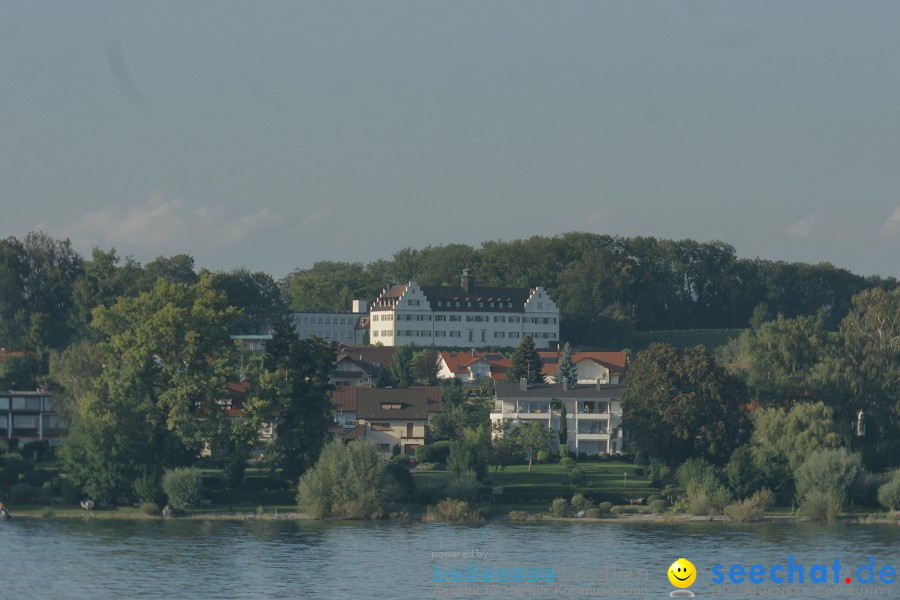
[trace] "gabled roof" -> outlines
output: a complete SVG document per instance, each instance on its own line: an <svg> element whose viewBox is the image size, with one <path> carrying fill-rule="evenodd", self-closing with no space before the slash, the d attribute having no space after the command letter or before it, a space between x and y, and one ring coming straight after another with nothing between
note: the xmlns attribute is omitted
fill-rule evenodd
<svg viewBox="0 0 900 600"><path fill-rule="evenodd" d="M500 312L523 311L525 304L533 291L529 288L475 287L468 292L460 286L428 286L421 286L421 287L433 310L449 307L456 311ZM436 305L439 300L443 306ZM461 305L456 307L456 301ZM473 306L467 306L470 301ZM494 306L489 306L492 301Z"/></svg>
<svg viewBox="0 0 900 600"><path fill-rule="evenodd" d="M357 418L366 420L403 419L427 419L429 413L441 412L441 388L437 386L417 386L403 389L385 388L377 389L357 388ZM382 407L386 404L400 405L400 409L387 409Z"/></svg>
<svg viewBox="0 0 900 600"><path fill-rule="evenodd" d="M358 439L365 439L365 424L360 424L343 434L343 439L347 441Z"/></svg>
<svg viewBox="0 0 900 600"><path fill-rule="evenodd" d="M386 368L392 361L395 347L383 346L340 346L337 353L337 361L343 356L348 356L358 363L366 363L377 368Z"/></svg>
<svg viewBox="0 0 900 600"><path fill-rule="evenodd" d="M495 353L487 353L447 352L441 352L440 355L442 360L450 371L455 374L460 373L468 373L470 365L480 361L487 361L490 365L491 378L495 380L499 380L504 378L508 369L512 367L510 359Z"/></svg>
<svg viewBox="0 0 900 600"><path fill-rule="evenodd" d="M597 363L605 367L613 374L624 375L627 368L627 355L623 352L597 352L590 351L586 352L573 352L572 359L576 365L585 360L589 360ZM558 352L539 351L542 361L542 373L546 379L551 376L558 370L559 356Z"/></svg>
<svg viewBox="0 0 900 600"><path fill-rule="evenodd" d="M357 412L358 392L361 388L353 386L343 386L335 388L332 394L332 403L335 409L345 412Z"/></svg>

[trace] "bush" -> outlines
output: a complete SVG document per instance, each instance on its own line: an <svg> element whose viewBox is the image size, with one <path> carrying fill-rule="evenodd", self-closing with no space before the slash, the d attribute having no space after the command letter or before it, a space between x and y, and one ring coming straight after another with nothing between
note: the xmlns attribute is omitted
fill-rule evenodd
<svg viewBox="0 0 900 600"><path fill-rule="evenodd" d="M448 498L440 501L435 505L429 505L426 510L424 521L471 522L483 520L483 516L479 510L471 506L465 501Z"/></svg>
<svg viewBox="0 0 900 600"><path fill-rule="evenodd" d="M567 470L570 470L576 467L577 465L576 461L568 456L563 455L559 462L560 465Z"/></svg>
<svg viewBox="0 0 900 600"><path fill-rule="evenodd" d="M479 486L476 474L471 471L454 477L447 485L445 489L445 494L447 498L465 501L466 502L475 502L478 497Z"/></svg>
<svg viewBox="0 0 900 600"><path fill-rule="evenodd" d="M152 475L144 475L133 482L132 486L136 499L140 502L145 502L160 503L163 499L163 493L160 480L156 477Z"/></svg>
<svg viewBox="0 0 900 600"><path fill-rule="evenodd" d="M693 482L688 485L687 494L688 512L694 515L708 515L712 516L721 514L732 499L731 491L712 476L698 482Z"/></svg>
<svg viewBox="0 0 900 600"><path fill-rule="evenodd" d="M878 488L877 494L878 502L884 507L890 510L896 510L900 509L900 469L893 474L889 481Z"/></svg>
<svg viewBox="0 0 900 600"><path fill-rule="evenodd" d="M555 517L569 517L571 510L568 500L564 498L557 498L552 501L550 509L551 515Z"/></svg>
<svg viewBox="0 0 900 600"><path fill-rule="evenodd" d="M144 515L154 516L159 514L159 509L158 505L154 502L150 501L145 501L140 503L139 509Z"/></svg>
<svg viewBox="0 0 900 600"><path fill-rule="evenodd" d="M569 481L574 484L579 484L583 483L586 479L586 475L584 471L578 467L574 467L569 472Z"/></svg>
<svg viewBox="0 0 900 600"><path fill-rule="evenodd" d="M652 513L662 513L666 511L668 506L666 501L662 499L658 499L649 503L649 508Z"/></svg>
<svg viewBox="0 0 900 600"><path fill-rule="evenodd" d="M731 520L743 522L755 522L762 519L766 510L771 504L773 500L773 493L767 489L763 489L758 491L750 497L738 502L733 503L725 507L724 513Z"/></svg>
<svg viewBox="0 0 900 600"><path fill-rule="evenodd" d="M37 492L36 488L26 483L16 483L11 488L9 494L9 500L12 505L21 505L30 504L35 497Z"/></svg>
<svg viewBox="0 0 900 600"><path fill-rule="evenodd" d="M568 444L560 444L559 450L559 454L561 458L571 458L570 449Z"/></svg>
<svg viewBox="0 0 900 600"><path fill-rule="evenodd" d="M446 463L449 457L450 452L451 442L446 440L432 443L433 444L425 444L417 446L415 455L418 463Z"/></svg>
<svg viewBox="0 0 900 600"><path fill-rule="evenodd" d="M393 461L385 466L383 474L387 481L397 486L398 492L403 498L407 499L414 495L416 491L416 484L415 479L407 467L402 464Z"/></svg>
<svg viewBox="0 0 900 600"><path fill-rule="evenodd" d="M537 454L537 459L539 463L546 463L550 461L551 453L546 450L539 450Z"/></svg>
<svg viewBox="0 0 900 600"><path fill-rule="evenodd" d="M579 493L574 495L571 500L571 504L572 508L576 511L586 510L592 507L592 504L583 494Z"/></svg>
<svg viewBox="0 0 900 600"><path fill-rule="evenodd" d="M324 518L328 517L354 519L380 518L387 514L391 506L398 499L391 493L397 490L384 475L384 463L371 443L361 440L354 441L345 447L340 440L333 440L324 447L315 466L302 476L298 485L297 502L300 508L315 518Z"/></svg>
<svg viewBox="0 0 900 600"><path fill-rule="evenodd" d="M24 459L36 462L42 462L46 461L52 457L52 453L48 440L37 440L27 443L22 447L21 454Z"/></svg>
<svg viewBox="0 0 900 600"><path fill-rule="evenodd" d="M82 498L82 490L70 480L64 479L61 484L60 489L60 493L63 499L63 503L69 505L78 503Z"/></svg>
<svg viewBox="0 0 900 600"><path fill-rule="evenodd" d="M811 490L804 496L799 509L800 513L812 520L833 522L840 512L843 504L843 500L832 493L821 490Z"/></svg>
<svg viewBox="0 0 900 600"><path fill-rule="evenodd" d="M609 514L614 505L610 502L602 502L596 507L600 512L602 514Z"/></svg>
<svg viewBox="0 0 900 600"><path fill-rule="evenodd" d="M637 514L641 511L636 506L632 506L616 505L611 508L610 512L615 515L626 514Z"/></svg>
<svg viewBox="0 0 900 600"><path fill-rule="evenodd" d="M675 476L677 480L682 487L686 488L693 483L700 483L710 479L719 480L718 471L714 467L704 460L699 458L692 458L684 462L676 471Z"/></svg>
<svg viewBox="0 0 900 600"><path fill-rule="evenodd" d="M529 513L522 511L511 511L508 515L509 521L525 521L529 520Z"/></svg>
<svg viewBox="0 0 900 600"><path fill-rule="evenodd" d="M593 507L595 508L590 508L585 511L585 518L590 518L594 519L601 518L606 514L608 514L608 510L606 513L602 512L599 508Z"/></svg>
<svg viewBox="0 0 900 600"><path fill-rule="evenodd" d="M797 469L795 473L795 481L798 498L802 500L811 493L818 492L828 496L839 503L838 512L847 500L852 487L856 486L865 473L862 463L861 456L857 453L852 453L843 448L821 450L810 455ZM818 506L823 503L821 496L814 503Z"/></svg>
<svg viewBox="0 0 900 600"><path fill-rule="evenodd" d="M202 474L198 469L181 467L165 471L162 478L162 489L168 499L168 503L174 510L184 510L198 502L202 486Z"/></svg>

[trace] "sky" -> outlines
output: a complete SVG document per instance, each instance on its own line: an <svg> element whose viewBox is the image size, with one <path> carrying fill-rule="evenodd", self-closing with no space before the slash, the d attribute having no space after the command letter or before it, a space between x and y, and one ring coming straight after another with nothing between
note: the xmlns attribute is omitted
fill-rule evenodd
<svg viewBox="0 0 900 600"><path fill-rule="evenodd" d="M730 242L741 257L831 263L862 274L900 275L900 2L792 1L455 1L305 2L5 0L0 15L0 238L37 230L70 240L85 255L95 245L146 262L160 255L192 254L198 267L216 270L243 266L279 277L323 259L370 262L404 248L578 232Z"/></svg>

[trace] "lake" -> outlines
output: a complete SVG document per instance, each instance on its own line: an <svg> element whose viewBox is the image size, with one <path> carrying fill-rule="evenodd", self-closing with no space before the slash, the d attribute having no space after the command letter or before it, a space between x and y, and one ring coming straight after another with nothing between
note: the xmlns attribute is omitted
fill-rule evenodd
<svg viewBox="0 0 900 600"><path fill-rule="evenodd" d="M878 584L878 570L889 564L900 570L900 527L889 525L827 525L806 523L742 525L704 522L672 524L621 522L510 523L495 521L479 525L386 522L346 523L275 520L227 521L168 520L152 521L120 521L93 519L15 520L0 523L0 598L11 600L49 598L80 600L146 598L186 599L227 598L247 599L354 598L416 599L439 597L668 597L673 588L665 575L670 563L682 556L693 562L699 574L691 589L698 597L851 597L856 590L864 597L900 597L900 583ZM786 565L789 555L806 570L804 585L734 584L727 581L728 570L733 564L763 566L767 576L772 565ZM858 585L856 568L867 564L874 556L875 584ZM827 586L809 582L815 564L827 565ZM712 566L722 564L727 584L713 585ZM453 556L433 557L433 553L462 553L476 550L482 557ZM834 559L841 561L840 584L832 583ZM448 581L474 575L478 582ZM522 575L522 582L501 581L505 574L511 579ZM843 582L846 575L854 578L850 586Z"/></svg>

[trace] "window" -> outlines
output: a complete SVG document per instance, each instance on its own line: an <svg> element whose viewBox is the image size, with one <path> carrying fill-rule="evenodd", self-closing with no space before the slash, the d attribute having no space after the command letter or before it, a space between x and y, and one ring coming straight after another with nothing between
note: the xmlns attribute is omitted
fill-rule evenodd
<svg viewBox="0 0 900 600"><path fill-rule="evenodd" d="M497 338L505 338L505 332L499 331L495 331L494 333L494 337Z"/></svg>
<svg viewBox="0 0 900 600"><path fill-rule="evenodd" d="M416 299L410 299L406 302L408 302L408 305L415 306L421 305L420 304L420 300Z"/></svg>
<svg viewBox="0 0 900 600"><path fill-rule="evenodd" d="M390 448L390 444L379 444L378 443L377 448L380 453L388 453L391 451Z"/></svg>
<svg viewBox="0 0 900 600"><path fill-rule="evenodd" d="M435 333L435 337L446 337L446 331L438 330L436 330Z"/></svg>
<svg viewBox="0 0 900 600"><path fill-rule="evenodd" d="M552 324L557 324L557 318L553 317L555 318L552 318Z"/></svg>
<svg viewBox="0 0 900 600"><path fill-rule="evenodd" d="M471 301L467 301L466 305L468 306L466 307L472 307L472 303Z"/></svg>
<svg viewBox="0 0 900 600"><path fill-rule="evenodd" d="M10 405L10 401L8 397L0 397L0 410L8 410Z"/></svg>
<svg viewBox="0 0 900 600"><path fill-rule="evenodd" d="M402 404L400 403L382 403L381 406L382 410L401 410L402 408Z"/></svg>
<svg viewBox="0 0 900 600"><path fill-rule="evenodd" d="M485 302L481 301L477 304L479 304L479 307L484 307L484 303Z"/></svg>
<svg viewBox="0 0 900 600"><path fill-rule="evenodd" d="M379 331L375 330L372 331L373 337L379 337Z"/></svg>
<svg viewBox="0 0 900 600"><path fill-rule="evenodd" d="M449 337L454 338L452 337L460 338L461 336L461 332L459 331L450 331L449 333Z"/></svg>
<svg viewBox="0 0 900 600"><path fill-rule="evenodd" d="M43 429L60 429L62 426L59 416L43 416Z"/></svg>
<svg viewBox="0 0 900 600"><path fill-rule="evenodd" d="M0 415L0 429L7 429L8 427L8 416L6 415Z"/></svg>
<svg viewBox="0 0 900 600"><path fill-rule="evenodd" d="M520 317L516 316L512 316L508 317L508 322L512 323L516 322L520 322Z"/></svg>
<svg viewBox="0 0 900 600"><path fill-rule="evenodd" d="M377 322L379 320L379 316L377 314L372 316L372 320L373 322Z"/></svg>
<svg viewBox="0 0 900 600"><path fill-rule="evenodd" d="M14 415L13 420L13 429L39 429L38 421L39 417L36 415Z"/></svg>
<svg viewBox="0 0 900 600"><path fill-rule="evenodd" d="M519 336L519 332L509 332L509 338L518 338Z"/></svg>
<svg viewBox="0 0 900 600"><path fill-rule="evenodd" d="M537 308L540 309L544 308L543 307L543 303L542 302L538 302L537 304Z"/></svg>
<svg viewBox="0 0 900 600"><path fill-rule="evenodd" d="M455 321L457 322L461 321L461 315L449 315L449 319L451 322Z"/></svg>
<svg viewBox="0 0 900 600"><path fill-rule="evenodd" d="M512 308L513 305L512 302L508 302L508 306L506 307L511 308Z"/></svg>
<svg viewBox="0 0 900 600"><path fill-rule="evenodd" d="M434 316L434 320L437 321L446 321L446 315L439 314Z"/></svg>
<svg viewBox="0 0 900 600"><path fill-rule="evenodd" d="M441 300L437 300L436 302L436 306L439 307L443 306L442 305L442 301Z"/></svg>
<svg viewBox="0 0 900 600"><path fill-rule="evenodd" d="M494 306L494 302L490 302L489 305L489 307L493 308Z"/></svg>
<svg viewBox="0 0 900 600"><path fill-rule="evenodd" d="M474 330L470 330L472 329L468 330L468 341L470 342L474 341Z"/></svg>
<svg viewBox="0 0 900 600"><path fill-rule="evenodd" d="M497 322L504 322L506 321L506 317L502 316L495 316L493 320L494 320L495 324Z"/></svg>
<svg viewBox="0 0 900 600"><path fill-rule="evenodd" d="M481 342L485 342L486 340L486 330L481 330Z"/></svg>

